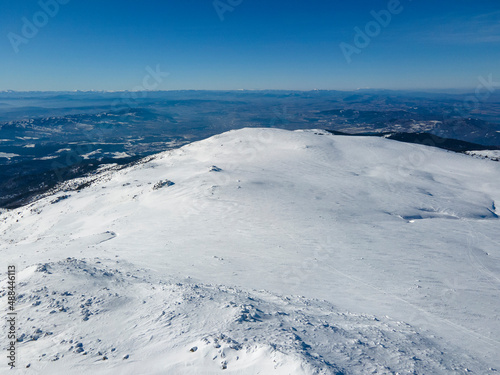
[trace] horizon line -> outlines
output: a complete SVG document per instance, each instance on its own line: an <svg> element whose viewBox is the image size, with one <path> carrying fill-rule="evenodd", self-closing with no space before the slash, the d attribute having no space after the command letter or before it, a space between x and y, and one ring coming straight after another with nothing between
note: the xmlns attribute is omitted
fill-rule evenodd
<svg viewBox="0 0 500 375"><path fill-rule="evenodd" d="M154 90L115 90L107 89L99 90L95 89L83 90L78 89L74 90L14 90L10 89L0 90L0 93L113 93L136 92L140 93L145 92L155 93L166 92L198 91L211 92L238 92L253 91L251 92L268 91L295 92L309 92L322 91L326 92L330 91L339 92L379 91L385 91L400 92L404 91L408 92L434 92L438 91L442 92L453 91L462 91L465 93L476 89L472 88L411 88L403 89L375 88L340 89L275 89L271 88L261 89L176 89Z"/></svg>

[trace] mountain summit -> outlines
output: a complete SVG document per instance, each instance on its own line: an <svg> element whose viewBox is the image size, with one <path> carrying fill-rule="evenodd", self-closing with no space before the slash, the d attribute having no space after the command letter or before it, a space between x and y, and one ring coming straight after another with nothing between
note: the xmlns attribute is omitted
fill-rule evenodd
<svg viewBox="0 0 500 375"><path fill-rule="evenodd" d="M500 253L499 241L500 163L430 147L402 143L385 138L338 136L319 130L294 131L254 128L231 131L163 153L157 154L129 167L103 169L99 174L67 182L54 192L26 206L0 212L0 248L4 264L17 265L19 364L37 373L208 374L266 374L467 373L495 373L491 368L499 369ZM1 270L4 285L6 269Z"/></svg>

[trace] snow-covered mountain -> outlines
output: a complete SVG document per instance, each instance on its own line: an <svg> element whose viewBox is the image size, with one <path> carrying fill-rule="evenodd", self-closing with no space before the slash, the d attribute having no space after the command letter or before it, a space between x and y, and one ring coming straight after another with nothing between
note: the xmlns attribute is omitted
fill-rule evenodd
<svg viewBox="0 0 500 375"><path fill-rule="evenodd" d="M129 168L104 170L97 176L69 182L59 191L22 208L0 212L0 238L2 289L6 282L7 264L18 266L18 372L29 374L276 374L442 374L459 373L494 374L500 371L500 235L497 205L500 200L500 163L429 147L401 143L383 138L337 136L318 131L291 131L272 129L245 129L232 131L154 156ZM2 293L2 312L6 310L7 295Z"/></svg>

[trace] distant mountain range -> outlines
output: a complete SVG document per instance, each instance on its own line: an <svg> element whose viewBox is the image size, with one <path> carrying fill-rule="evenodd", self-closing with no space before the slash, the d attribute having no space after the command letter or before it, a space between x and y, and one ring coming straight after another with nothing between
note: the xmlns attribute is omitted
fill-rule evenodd
<svg viewBox="0 0 500 375"><path fill-rule="evenodd" d="M353 134L331 130L326 130L329 132L336 135L355 136L370 136L381 137L407 143L419 144L427 146L434 147L456 152L474 151L481 150L500 150L500 147L496 146L487 146L475 143L463 141L455 139L445 138L429 133L409 133L405 132L397 133L386 132L376 133L359 133Z"/></svg>

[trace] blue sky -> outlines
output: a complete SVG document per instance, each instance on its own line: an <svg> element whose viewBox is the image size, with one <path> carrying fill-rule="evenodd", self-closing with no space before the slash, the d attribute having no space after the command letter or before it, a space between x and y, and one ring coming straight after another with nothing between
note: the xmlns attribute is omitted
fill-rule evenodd
<svg viewBox="0 0 500 375"><path fill-rule="evenodd" d="M181 1L41 0L50 7L43 7L38 0L0 0L0 90L134 90L146 86L161 90L180 89L335 89L344 90L361 88L424 89L475 88L479 77L492 75L495 82L500 80L500 7L498 1L445 0L440 2L424 0L378 1L289 0L285 1L259 0L215 0L185 0ZM151 70L161 72L160 79L151 80ZM358 29L368 38L354 40ZM374 19L373 12L383 15L383 23ZM36 29L26 26L26 21Z"/></svg>

